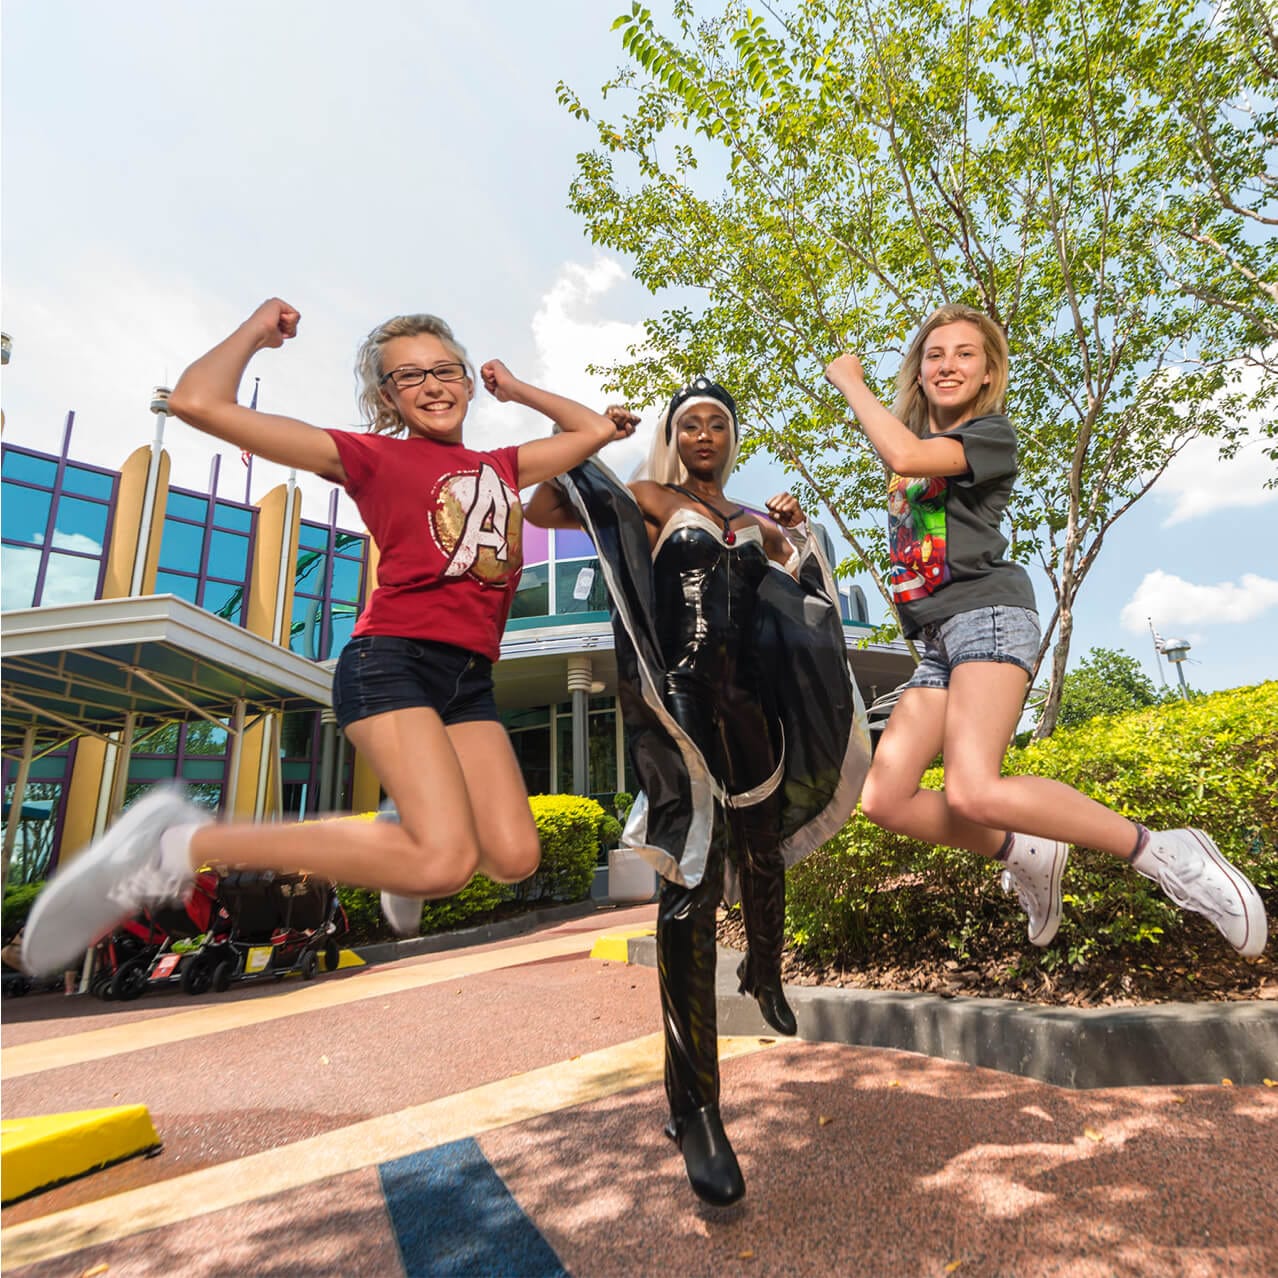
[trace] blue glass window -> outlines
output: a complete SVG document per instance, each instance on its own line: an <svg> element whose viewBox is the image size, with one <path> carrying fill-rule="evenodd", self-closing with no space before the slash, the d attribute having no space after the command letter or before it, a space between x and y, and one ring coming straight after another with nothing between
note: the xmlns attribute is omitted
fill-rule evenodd
<svg viewBox="0 0 1278 1278"><path fill-rule="evenodd" d="M216 505L215 512L215 525L220 528L247 533L252 530L253 520L253 512L241 506L234 506L220 500Z"/></svg>
<svg viewBox="0 0 1278 1278"><path fill-rule="evenodd" d="M98 468L65 465L60 480L58 459L7 446L3 450L2 534L4 546L4 608L88 601L98 597L103 573L118 475ZM68 496L68 490L80 491L86 496Z"/></svg>
<svg viewBox="0 0 1278 1278"><path fill-rule="evenodd" d="M333 529L326 525L302 521L294 577L294 597L290 628L290 649L313 660L326 660L337 655L349 639L364 600L363 580L369 540L363 534Z"/></svg>
<svg viewBox="0 0 1278 1278"><path fill-rule="evenodd" d="M3 456L3 462L0 471L5 479L21 480L51 489L56 479L57 463L55 459L31 454L15 448L5 448Z"/></svg>
<svg viewBox="0 0 1278 1278"><path fill-rule="evenodd" d="M112 500L114 489L114 475L90 469L83 466L68 464L65 469L64 478L64 487L67 491L105 501Z"/></svg>
<svg viewBox="0 0 1278 1278"><path fill-rule="evenodd" d="M157 594L172 594L196 604L199 584L197 576L188 576L160 571L157 575L155 590Z"/></svg>
<svg viewBox="0 0 1278 1278"><path fill-rule="evenodd" d="M17 547L5 544L0 559L0 592L3 611L33 607L42 553L38 549Z"/></svg>
<svg viewBox="0 0 1278 1278"><path fill-rule="evenodd" d="M252 545L256 512L250 508L171 489L167 503L156 590L162 593L173 593L239 625L245 624Z"/></svg>
<svg viewBox="0 0 1278 1278"><path fill-rule="evenodd" d="M109 513L108 507L103 504L64 496L58 504L55 528L53 534L53 544L61 548L100 556L103 552Z"/></svg>
<svg viewBox="0 0 1278 1278"><path fill-rule="evenodd" d="M210 541L208 572L210 576L231 580L243 584L247 576L249 542L248 538L236 533L212 531Z"/></svg>
<svg viewBox="0 0 1278 1278"><path fill-rule="evenodd" d="M333 563L331 594L334 599L353 601L358 599L362 573L362 563L342 557L335 557Z"/></svg>
<svg viewBox="0 0 1278 1278"><path fill-rule="evenodd" d="M538 564L523 570L512 605L510 615L513 618L544 616L549 613L549 564Z"/></svg>
<svg viewBox="0 0 1278 1278"><path fill-rule="evenodd" d="M40 605L67 604L91 601L96 598L101 571L101 558L57 553L51 553L46 557L45 578L39 601Z"/></svg>
<svg viewBox="0 0 1278 1278"><path fill-rule="evenodd" d="M165 518L159 561L161 567L197 573L201 562L204 540L204 529L202 525L195 525Z"/></svg>
<svg viewBox="0 0 1278 1278"><path fill-rule="evenodd" d="M166 515L196 522L203 525L208 518L208 498L201 496L170 489L166 504Z"/></svg>
<svg viewBox="0 0 1278 1278"><path fill-rule="evenodd" d="M0 523L4 542L19 542L31 545L40 545L44 539L52 496L50 492L27 487L14 483L5 483L3 487L3 501L0 505Z"/></svg>
<svg viewBox="0 0 1278 1278"><path fill-rule="evenodd" d="M603 576L598 559L556 562L556 584L555 607L556 614L607 610L608 598Z"/></svg>

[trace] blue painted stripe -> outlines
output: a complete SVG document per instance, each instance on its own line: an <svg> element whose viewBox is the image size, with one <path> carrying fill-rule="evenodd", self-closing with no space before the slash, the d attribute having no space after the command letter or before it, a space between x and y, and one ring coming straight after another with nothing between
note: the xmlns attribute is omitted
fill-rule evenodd
<svg viewBox="0 0 1278 1278"><path fill-rule="evenodd" d="M380 1165L380 1180L408 1278L569 1278L558 1257L518 1204L473 1139L465 1139Z"/></svg>

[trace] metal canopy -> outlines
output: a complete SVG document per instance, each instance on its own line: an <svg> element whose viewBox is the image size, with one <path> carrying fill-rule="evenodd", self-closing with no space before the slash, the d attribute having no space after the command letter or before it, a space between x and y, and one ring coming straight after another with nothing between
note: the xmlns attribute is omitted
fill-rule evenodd
<svg viewBox="0 0 1278 1278"><path fill-rule="evenodd" d="M331 704L330 677L321 666L173 595L157 595L8 611L0 619L0 651L4 660L0 699L3 709L3 746L6 753L22 752L29 728L34 730L37 749L78 734L102 735L123 730L131 713L137 730L166 721L232 717L238 701L250 712L328 708Z"/></svg>

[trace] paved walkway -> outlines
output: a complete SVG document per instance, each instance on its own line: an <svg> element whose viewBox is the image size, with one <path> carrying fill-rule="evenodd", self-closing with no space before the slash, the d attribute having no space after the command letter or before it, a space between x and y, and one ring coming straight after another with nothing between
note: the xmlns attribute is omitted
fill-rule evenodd
<svg viewBox="0 0 1278 1278"><path fill-rule="evenodd" d="M581 918L516 940L277 985L239 986L222 995L148 997L127 1007L51 994L6 1002L0 1070L5 1118L137 1102L148 1106L165 1148L10 1206L0 1216L5 1274L29 1276L258 1275L685 1275L1256 1275L1278 1274L1278 1088L1213 1086L1075 1091L904 1052L744 1037L722 1040L723 1109L750 1188L742 1205L718 1211L701 1206L688 1189L679 1155L660 1133L664 1114L655 971L588 957L599 932L652 922L651 906Z"/></svg>

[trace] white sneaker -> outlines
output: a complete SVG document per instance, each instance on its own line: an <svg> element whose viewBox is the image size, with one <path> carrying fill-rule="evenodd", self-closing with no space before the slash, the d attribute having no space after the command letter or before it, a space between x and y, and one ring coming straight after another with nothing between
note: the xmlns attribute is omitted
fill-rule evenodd
<svg viewBox="0 0 1278 1278"><path fill-rule="evenodd" d="M380 898L382 912L392 930L401 937L419 935L425 898L405 896L382 891ZM381 821L390 821L398 823L399 817L393 801L387 799L382 803L376 820Z"/></svg>
<svg viewBox="0 0 1278 1278"><path fill-rule="evenodd" d="M165 866L160 854L160 836L172 826L206 824L210 814L185 800L181 786L157 785L132 805L102 837L57 873L37 899L24 928L22 953L25 969L36 975L62 970L77 964L86 950L117 924L147 908L181 901L194 882L194 870Z"/></svg>
<svg viewBox="0 0 1278 1278"><path fill-rule="evenodd" d="M382 891L380 898L382 912L392 930L401 937L419 935L425 898L405 896Z"/></svg>
<svg viewBox="0 0 1278 1278"><path fill-rule="evenodd" d="M1176 905L1207 917L1243 957L1255 957L1263 952L1267 939L1267 920L1263 903L1252 882L1224 857L1210 837L1198 828L1151 832L1146 848L1131 861L1133 868L1156 883Z"/></svg>
<svg viewBox="0 0 1278 1278"><path fill-rule="evenodd" d="M1028 940L1035 946L1046 946L1052 941L1060 925L1062 904L1061 883L1068 855L1068 844L1061 842L1018 833L1013 835L1013 846L1003 864L1001 886L1005 892L1015 892L1021 906L1028 916Z"/></svg>

